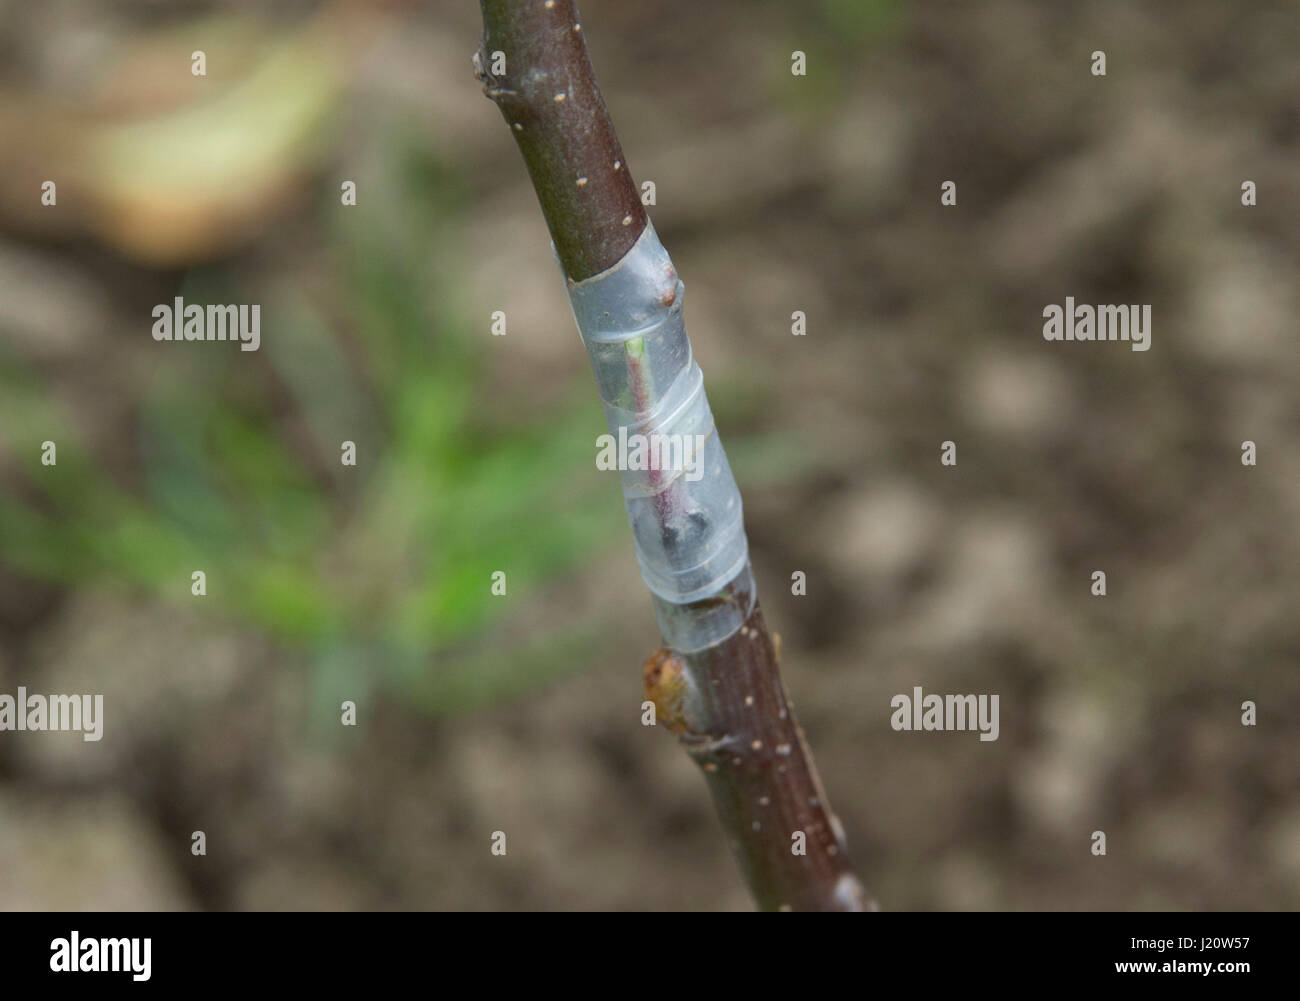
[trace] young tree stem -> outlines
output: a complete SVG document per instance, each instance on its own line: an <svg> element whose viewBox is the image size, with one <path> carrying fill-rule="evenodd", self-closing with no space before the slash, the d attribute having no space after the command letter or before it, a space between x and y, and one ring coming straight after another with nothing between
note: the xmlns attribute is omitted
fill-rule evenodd
<svg viewBox="0 0 1300 1001"><path fill-rule="evenodd" d="M730 846L759 906L767 910L866 910L875 908L853 873L837 826L780 679L777 650L756 600L744 626L723 641L696 652L656 651L643 670L644 695L657 706L660 721L674 733L703 771ZM521 151L566 277L576 283L618 264L644 230L648 220L593 74L574 0L481 0L485 36L473 62L486 94L498 105ZM752 576L746 571L714 597L674 610L675 615L703 614L722 601L749 607Z"/></svg>

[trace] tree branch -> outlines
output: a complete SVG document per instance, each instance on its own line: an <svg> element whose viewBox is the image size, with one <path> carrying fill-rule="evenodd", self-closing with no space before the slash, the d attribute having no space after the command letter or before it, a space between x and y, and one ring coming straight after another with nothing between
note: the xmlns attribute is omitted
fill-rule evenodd
<svg viewBox="0 0 1300 1001"><path fill-rule="evenodd" d="M621 259L644 229L647 218L593 74L574 0L481 0L485 35L474 60L476 74L510 126L531 176L564 273L575 282L601 272ZM504 55L504 73L493 74L495 52Z"/></svg>
<svg viewBox="0 0 1300 1001"><path fill-rule="evenodd" d="M779 640L774 642L757 601L744 626L730 638L696 653L679 654L664 648L651 655L644 667L645 697L655 703L659 716L703 771L734 856L760 908L767 910L822 911L876 910L876 906L853 873L838 820L833 816L811 756L779 675ZM744 594L727 593L716 599L747 603Z"/></svg>
<svg viewBox="0 0 1300 1001"><path fill-rule="evenodd" d="M661 624L714 621L720 605L751 609L742 626L721 641L696 651L657 650L644 665L644 696L656 705L657 716L702 768L733 852L759 906L768 910L862 910L875 908L852 871L838 824L832 813L780 679L777 650L754 595L749 566L712 597L680 606L655 597ZM508 123L523 155L567 279L578 283L619 263L638 240L648 221L593 75L574 0L481 0L485 37L474 59L476 74ZM671 502L655 509L664 538L677 537L669 522ZM641 385L641 358L628 355L631 385ZM671 308L674 298L664 295L663 307Z"/></svg>

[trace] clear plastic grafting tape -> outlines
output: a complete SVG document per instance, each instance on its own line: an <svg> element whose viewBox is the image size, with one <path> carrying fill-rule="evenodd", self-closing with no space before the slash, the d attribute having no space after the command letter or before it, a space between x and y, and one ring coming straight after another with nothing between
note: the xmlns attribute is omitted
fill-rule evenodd
<svg viewBox="0 0 1300 1001"><path fill-rule="evenodd" d="M694 361L683 319L684 287L652 225L648 225L622 260L604 272L567 287L575 319L590 358L611 434L617 443L624 496L643 579L655 597L660 624L671 647L684 651L697 650L726 638L741 626L753 608L753 585L729 589L745 599L712 602L706 610L673 608L715 598L747 569L748 557L740 495L714 425L699 366Z"/></svg>

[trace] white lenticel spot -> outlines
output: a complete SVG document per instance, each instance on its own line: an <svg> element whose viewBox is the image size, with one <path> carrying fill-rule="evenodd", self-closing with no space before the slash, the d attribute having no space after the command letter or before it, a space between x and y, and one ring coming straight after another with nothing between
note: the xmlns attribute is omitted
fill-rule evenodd
<svg viewBox="0 0 1300 1001"><path fill-rule="evenodd" d="M559 93L554 96L554 101L557 103L563 102L565 99L565 93Z"/></svg>
<svg viewBox="0 0 1300 1001"><path fill-rule="evenodd" d="M745 706L752 706L754 703L754 699L752 695L747 695L745 698Z"/></svg>
<svg viewBox="0 0 1300 1001"><path fill-rule="evenodd" d="M629 215L624 217L622 221L622 226L630 226L633 221L632 217ZM717 683L715 680L715 684Z"/></svg>
<svg viewBox="0 0 1300 1001"><path fill-rule="evenodd" d="M776 746L775 750L778 755L787 756L791 753L791 744L780 744Z"/></svg>
<svg viewBox="0 0 1300 1001"><path fill-rule="evenodd" d="M578 187L583 187L588 183L588 179L585 177L579 177L576 182Z"/></svg>

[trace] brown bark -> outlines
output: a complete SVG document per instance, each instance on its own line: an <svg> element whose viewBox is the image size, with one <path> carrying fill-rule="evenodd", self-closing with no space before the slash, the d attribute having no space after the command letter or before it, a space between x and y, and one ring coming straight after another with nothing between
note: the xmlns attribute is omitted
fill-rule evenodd
<svg viewBox="0 0 1300 1001"><path fill-rule="evenodd" d="M476 74L508 123L526 163L564 272L573 281L585 280L614 264L629 250L645 226L647 218L595 80L574 0L481 0L485 35L474 60ZM505 73L493 76L493 53L505 55Z"/></svg>
<svg viewBox="0 0 1300 1001"><path fill-rule="evenodd" d="M644 695L656 705L658 717L678 739L703 771L732 852L760 908L767 910L871 910L876 909L852 870L837 819L832 814L812 758L783 687L779 671L779 638L774 642L757 601L743 628L724 641L697 653L681 654L664 648L651 655L644 667ZM716 600L746 601L744 595L729 593ZM803 834L802 854L795 854L799 832Z"/></svg>
<svg viewBox="0 0 1300 1001"><path fill-rule="evenodd" d="M844 844L779 676L777 648L756 601L744 627L725 640L699 652L656 651L644 666L645 697L656 704L659 720L676 735L703 771L734 855L760 907L769 910L862 910L875 908L851 870ZM599 273L621 260L648 221L593 75L573 0L481 0L485 32L473 62L488 97L496 102L520 147L566 276L575 282ZM735 581L721 593L687 608L684 614L700 613L720 602L750 603ZM505 54L505 71L494 75L491 62L496 51Z"/></svg>

